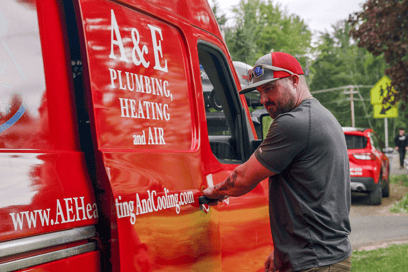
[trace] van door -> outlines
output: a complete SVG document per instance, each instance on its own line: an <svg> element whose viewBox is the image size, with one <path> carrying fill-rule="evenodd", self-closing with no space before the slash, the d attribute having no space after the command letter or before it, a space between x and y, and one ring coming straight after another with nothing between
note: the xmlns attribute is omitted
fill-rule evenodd
<svg viewBox="0 0 408 272"><path fill-rule="evenodd" d="M203 103L201 102L207 127L203 127L201 136L203 151L203 164L209 164L211 171L205 176L208 187L225 180L235 167L247 160L252 155L255 132L249 120L248 108L241 106L246 104L244 96L239 97L236 82L239 82L230 60L228 60L225 46L210 35L197 29L197 55L200 66L203 96ZM254 190L243 196L236 198L229 198L229 206L221 205L211 208L211 214L219 219L223 271L256 271L263 268L263 264L272 249L272 241L269 224L268 203L268 190L267 181L263 181Z"/></svg>
<svg viewBox="0 0 408 272"><path fill-rule="evenodd" d="M200 211L197 200L205 177L200 144L199 126L191 63L191 56L187 42L191 27L188 21L146 1L112 1L80 0L80 5L86 49L92 105L91 127L95 128L98 151L102 159L110 183L103 189L112 193L111 213L116 217L111 221L112 235L112 254L117 251L118 261L113 261L114 270L127 271L221 271L221 259L219 233L217 219Z"/></svg>

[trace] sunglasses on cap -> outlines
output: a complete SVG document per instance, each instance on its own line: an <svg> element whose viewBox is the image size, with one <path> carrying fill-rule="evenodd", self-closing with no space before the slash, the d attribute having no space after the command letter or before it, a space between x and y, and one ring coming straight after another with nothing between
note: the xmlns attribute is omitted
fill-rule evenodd
<svg viewBox="0 0 408 272"><path fill-rule="evenodd" d="M258 78L264 75L266 69L274 71L281 71L289 73L291 75L292 75L296 74L286 69L268 65L257 65L248 71L248 79L250 83L254 78Z"/></svg>

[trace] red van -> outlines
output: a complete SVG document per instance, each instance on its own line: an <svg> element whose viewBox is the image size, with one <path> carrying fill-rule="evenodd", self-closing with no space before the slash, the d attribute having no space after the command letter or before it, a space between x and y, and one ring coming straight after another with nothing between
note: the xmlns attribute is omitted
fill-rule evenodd
<svg viewBox="0 0 408 272"><path fill-rule="evenodd" d="M237 165L247 160L259 144L244 96L237 95L241 87L231 59L207 0L1 0L0 8L0 271L263 271L263 263L273 248L268 216L268 189L266 180L245 196L230 199L229 204L210 208L199 204L198 199L203 189L223 181ZM205 100L200 66L204 70L222 108L213 109Z"/></svg>

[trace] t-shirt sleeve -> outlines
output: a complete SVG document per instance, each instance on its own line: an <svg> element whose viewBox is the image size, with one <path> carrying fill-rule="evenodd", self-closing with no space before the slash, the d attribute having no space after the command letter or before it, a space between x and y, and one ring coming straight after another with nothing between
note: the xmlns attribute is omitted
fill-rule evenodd
<svg viewBox="0 0 408 272"><path fill-rule="evenodd" d="M308 138L308 122L303 122L305 121L295 119L291 114L284 114L275 119L271 126L265 139L255 152L255 156L260 163L268 169L276 174L280 174L285 169L289 166L299 153L303 151L307 144Z"/></svg>

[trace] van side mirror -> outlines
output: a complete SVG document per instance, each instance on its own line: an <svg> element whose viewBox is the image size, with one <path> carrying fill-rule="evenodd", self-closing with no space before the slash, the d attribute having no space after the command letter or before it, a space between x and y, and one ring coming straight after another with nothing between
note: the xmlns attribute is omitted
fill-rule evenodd
<svg viewBox="0 0 408 272"><path fill-rule="evenodd" d="M265 139L268 132L269 128L272 123L273 119L270 116L266 109L261 109L255 111L251 113L252 120L254 124L257 135L258 140L263 140Z"/></svg>
<svg viewBox="0 0 408 272"><path fill-rule="evenodd" d="M252 151L255 151L262 142L265 139L268 132L269 128L272 123L273 119L270 116L266 109L261 109L255 111L251 113L251 117L255 127L255 132L256 130L258 140L256 140L252 141Z"/></svg>

